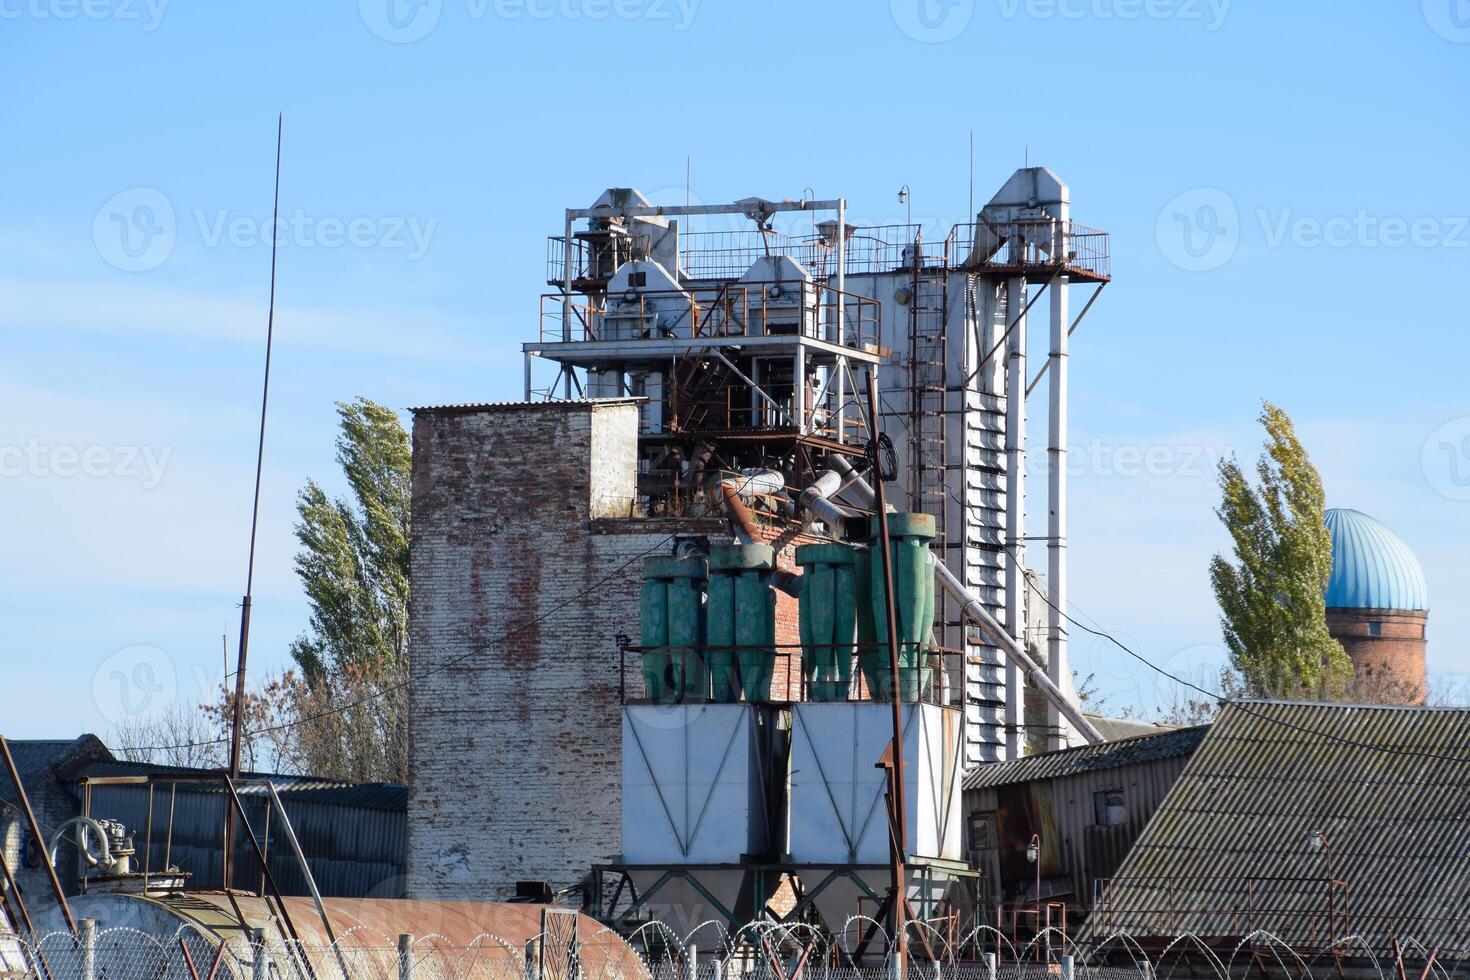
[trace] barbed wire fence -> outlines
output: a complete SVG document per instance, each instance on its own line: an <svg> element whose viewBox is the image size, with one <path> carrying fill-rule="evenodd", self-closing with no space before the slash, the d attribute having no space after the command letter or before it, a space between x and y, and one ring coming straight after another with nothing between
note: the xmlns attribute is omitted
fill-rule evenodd
<svg viewBox="0 0 1470 980"><path fill-rule="evenodd" d="M606 928L582 937L549 931L520 944L487 933L459 945L437 935L391 937L361 926L327 946L268 940L263 932L227 938L187 925L166 938L130 927L98 929L85 921L78 935L62 932L27 938L0 933L0 978L19 980L893 980L895 968L879 924L856 916L834 937L805 924L754 923L733 934L711 921L682 936L658 921L644 924L626 938ZM1246 935L1227 947L1190 934L1146 943L1120 932L1088 947L1053 929L1018 947L992 927L981 927L956 943L930 942L936 959L910 958L908 974L914 980L1240 980L1454 980L1470 976L1470 958L1443 956L1438 948L1405 936L1390 953L1356 937L1346 937L1325 948L1298 951L1265 931ZM861 966L852 961L859 934L878 931L878 941Z"/></svg>

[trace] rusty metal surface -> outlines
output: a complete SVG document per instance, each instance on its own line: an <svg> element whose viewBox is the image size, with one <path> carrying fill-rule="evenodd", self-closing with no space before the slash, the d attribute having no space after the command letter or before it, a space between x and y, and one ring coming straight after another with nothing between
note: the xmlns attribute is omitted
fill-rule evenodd
<svg viewBox="0 0 1470 980"><path fill-rule="evenodd" d="M398 935L405 933L449 947L466 947L482 936L494 936L519 949L542 932L543 905L530 904L393 899L327 899L323 901L340 945L374 950L392 946ZM152 902L226 940L238 937L242 930L229 896L219 892L194 892L183 895L138 900ZM644 976L645 970L633 950L616 934L603 930L598 922L577 912L578 945L581 964L591 970L617 969L625 976ZM331 940L309 897L287 897L285 901L303 944L326 946ZM250 925L265 927L281 940L286 937L263 897L235 894L234 901Z"/></svg>
<svg viewBox="0 0 1470 980"><path fill-rule="evenodd" d="M964 784L966 791L1076 775L1084 773L1118 768L1157 760L1189 757L1204 738L1209 726L1199 726L1103 742L1025 757L1014 761L980 766L967 774Z"/></svg>
<svg viewBox="0 0 1470 980"><path fill-rule="evenodd" d="M1423 708L1247 701L1224 704L1212 728L1129 853L1099 909L1098 921L1140 937L1186 933L1222 936L1265 928L1292 945L1307 945L1324 934L1359 935L1375 949L1389 949L1393 937L1409 935L1445 951L1470 952L1470 756L1470 708ZM1317 830L1331 845L1324 853L1309 847L1308 832ZM1345 882L1344 897L1328 880Z"/></svg>

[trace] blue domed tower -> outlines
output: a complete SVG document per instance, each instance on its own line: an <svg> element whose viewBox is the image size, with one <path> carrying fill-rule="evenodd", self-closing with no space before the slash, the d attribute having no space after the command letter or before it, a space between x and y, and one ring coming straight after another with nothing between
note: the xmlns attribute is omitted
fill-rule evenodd
<svg viewBox="0 0 1470 980"><path fill-rule="evenodd" d="M1329 509L1324 518L1332 540L1333 568L1325 596L1329 631L1342 643L1354 666L1358 692L1377 702L1421 704L1426 696L1425 654L1427 634L1428 590L1422 568L1409 547L1385 525L1370 516L1352 509Z"/></svg>

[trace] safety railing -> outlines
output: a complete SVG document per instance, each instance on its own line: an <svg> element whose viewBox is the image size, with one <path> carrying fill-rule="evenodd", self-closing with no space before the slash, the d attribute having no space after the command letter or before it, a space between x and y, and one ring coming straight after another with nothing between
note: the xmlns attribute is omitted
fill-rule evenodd
<svg viewBox="0 0 1470 980"><path fill-rule="evenodd" d="M1061 222L1051 219L1029 219L1006 222L979 222L957 224L951 232L951 250L956 264L970 261L972 270L983 270L994 274L1064 272L1077 277L1092 280L1106 280L1111 277L1109 233L1071 222ZM984 246L977 255L975 249L977 238Z"/></svg>
<svg viewBox="0 0 1470 980"><path fill-rule="evenodd" d="M619 647L619 696L622 704L692 704L749 702L775 704L806 702L890 702L893 689L888 663L889 652L886 644L854 644L834 653L829 648L811 644L717 645L647 647L629 643ZM950 707L964 706L964 652L931 645L914 660L911 654L901 653L899 677L903 700Z"/></svg>
<svg viewBox="0 0 1470 980"><path fill-rule="evenodd" d="M801 336L876 354L881 348L881 306L876 300L810 280L728 283L716 289L699 292L643 290L602 298L575 300L555 292L540 296L540 343L636 340Z"/></svg>

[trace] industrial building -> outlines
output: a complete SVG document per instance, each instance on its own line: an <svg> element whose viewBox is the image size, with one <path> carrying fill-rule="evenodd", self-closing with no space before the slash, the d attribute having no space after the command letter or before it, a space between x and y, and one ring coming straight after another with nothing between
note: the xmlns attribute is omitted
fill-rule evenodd
<svg viewBox="0 0 1470 980"><path fill-rule="evenodd" d="M856 227L842 198L656 207L631 188L614 188L566 215L550 244L539 332L525 344L524 402L429 406L413 410L413 718L407 881L408 895L508 897L539 882L581 895L602 918L711 916L733 927L756 916L817 917L831 929L884 907L891 875L884 746L896 745L907 807L899 834L913 914L957 928L986 900L965 848L962 775L983 764L1102 739L1072 693L1065 618L1045 616L1044 637L1028 631L1026 607L1066 608L1066 406L1068 338L1110 278L1108 235L1072 222L1068 187L1044 167L1018 170L974 217L933 243L916 226ZM905 569L895 627L911 631L898 679L870 659L889 619L877 601L878 537L886 530ZM1045 387L1046 525L1028 534L1024 525L1030 392ZM1046 324L1047 351L1027 359L1028 317ZM713 217L748 225L743 230L695 231ZM889 721L893 684L901 689L902 717ZM878 522L877 491L895 514Z"/></svg>
<svg viewBox="0 0 1470 980"><path fill-rule="evenodd" d="M1002 929L1011 934L1035 934L1038 914L1043 924L1076 926L1092 908L1102 886L1112 877L1206 735L1209 726L1195 726L1132 736L977 768L965 777L964 794L971 863L985 874ZM1028 856L1027 845L1035 841L1037 853Z"/></svg>
<svg viewBox="0 0 1470 980"><path fill-rule="evenodd" d="M223 864L220 837L226 802L223 787L204 778L216 775L214 770L153 765L117 759L95 735L87 734L72 740L15 740L7 742L30 805L47 840L37 843L26 821L18 794L6 776L0 772L0 832L6 860L25 895L41 896L51 891L41 854L54 852L63 888L72 895L81 890L79 872L85 868L75 844L75 823L82 818L117 822L127 830L137 865L160 869L171 867L196 887L217 888L222 882ZM310 852L316 885L325 896L395 898L404 894L405 788L402 784L347 784L298 775L245 773L247 780L268 780L275 786L302 845ZM273 826L272 811L262 785L256 784L239 789L250 820L260 829L270 865L285 895L308 895L303 873ZM260 870L252 867L244 841L239 841L233 861L232 887L261 890Z"/></svg>

